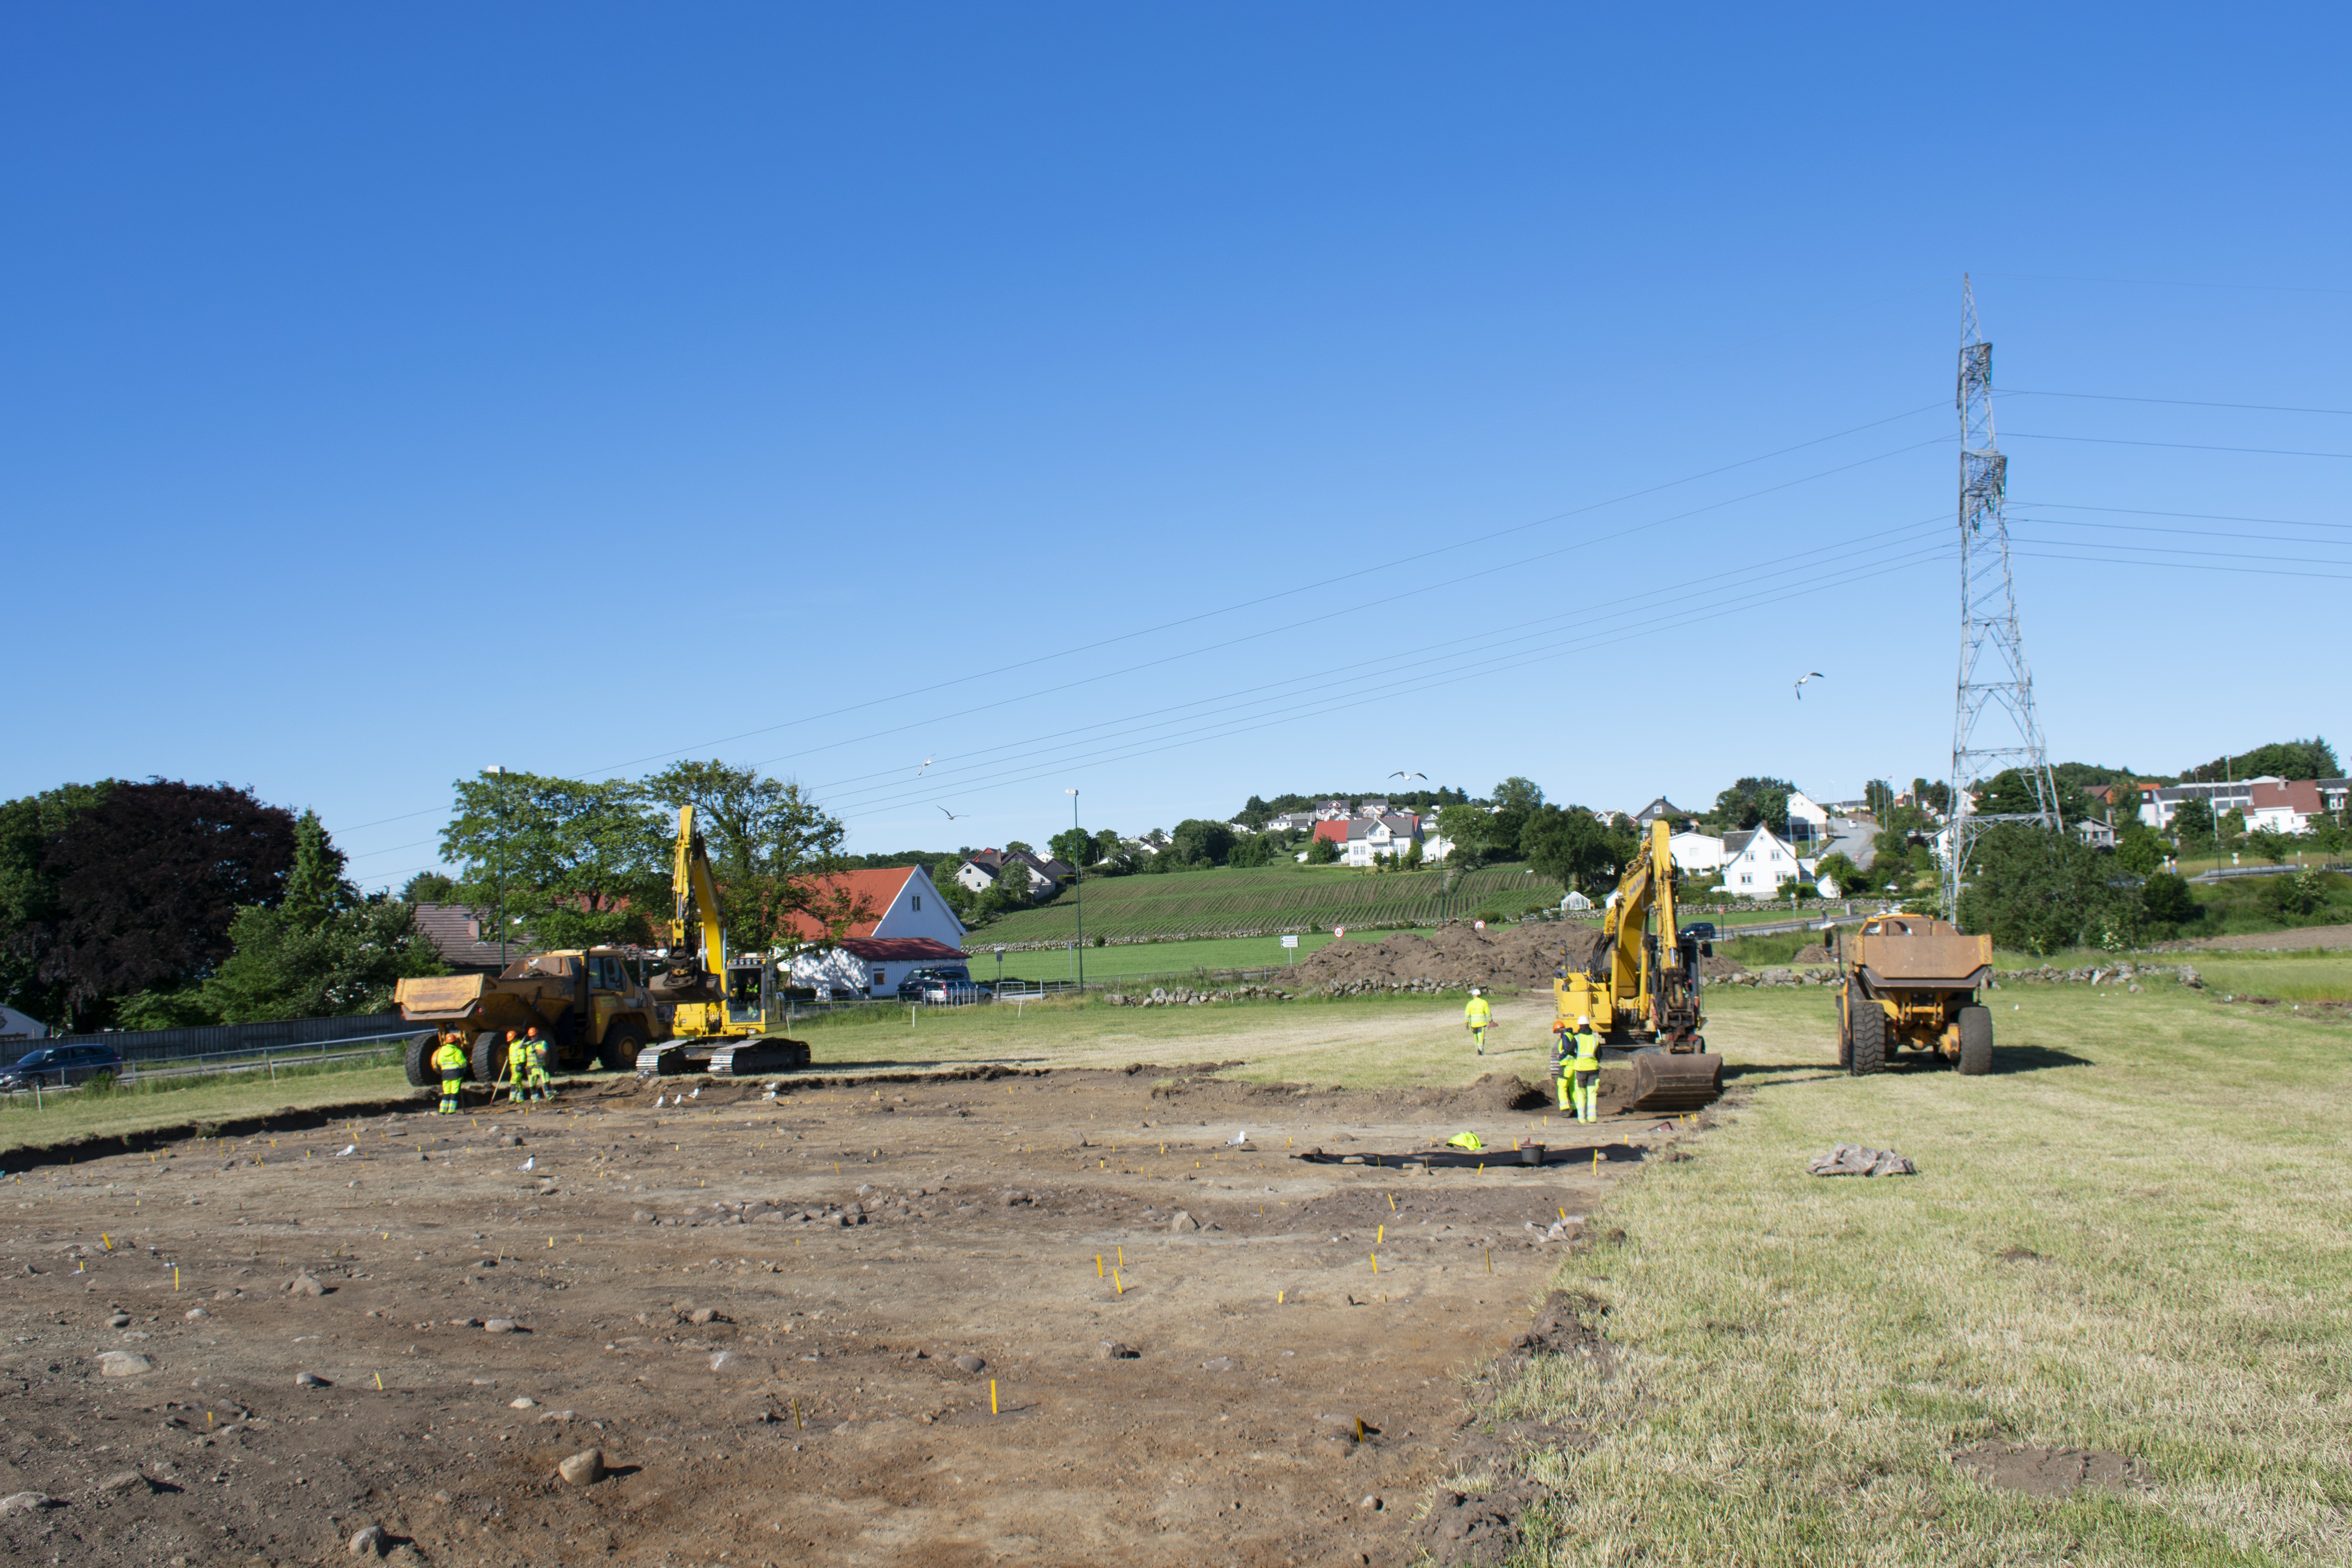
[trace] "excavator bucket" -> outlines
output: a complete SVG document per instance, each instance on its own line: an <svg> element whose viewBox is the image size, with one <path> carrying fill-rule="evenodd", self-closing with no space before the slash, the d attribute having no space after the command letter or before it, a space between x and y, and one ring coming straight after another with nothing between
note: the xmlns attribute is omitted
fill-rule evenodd
<svg viewBox="0 0 2352 1568"><path fill-rule="evenodd" d="M1721 1095L1723 1057L1709 1053L1675 1054L1656 1050L1643 1050L1633 1056L1633 1096L1627 1108L1641 1112L1695 1110L1713 1103Z"/></svg>

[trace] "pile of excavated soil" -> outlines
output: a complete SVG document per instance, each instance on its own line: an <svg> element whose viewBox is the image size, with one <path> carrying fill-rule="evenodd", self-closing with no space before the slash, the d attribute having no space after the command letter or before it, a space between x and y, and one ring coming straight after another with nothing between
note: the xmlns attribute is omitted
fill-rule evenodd
<svg viewBox="0 0 2352 1568"><path fill-rule="evenodd" d="M1408 932L1372 942L1339 942L1328 944L1296 965L1298 984L1334 992L1427 987L1546 988L1563 965L1572 972L1583 968L1604 939L1597 926L1532 921L1482 932L1467 925L1448 925L1426 939Z"/></svg>

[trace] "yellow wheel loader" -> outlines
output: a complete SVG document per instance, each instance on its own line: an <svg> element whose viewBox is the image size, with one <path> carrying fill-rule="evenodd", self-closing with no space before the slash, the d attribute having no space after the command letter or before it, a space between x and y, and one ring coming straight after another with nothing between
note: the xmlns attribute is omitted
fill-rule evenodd
<svg viewBox="0 0 2352 1568"><path fill-rule="evenodd" d="M1879 1073L1906 1047L1970 1076L1990 1072L1994 1053L1991 1013L1978 1002L1978 991L1991 983L1992 938L1966 935L1948 922L1921 915L1888 914L1871 919L1857 932L1841 939L1841 965L1844 977L1840 1010L1839 1064L1855 1077Z"/></svg>
<svg viewBox="0 0 2352 1568"><path fill-rule="evenodd" d="M1699 939L1680 931L1676 922L1670 826L1662 818L1651 824L1649 834L1610 900L1602 928L1604 942L1595 949L1587 970L1554 979L1555 1030L1572 1033L1580 1017L1588 1017L1605 1043L1629 1051L1635 1081L1630 1108L1646 1110L1689 1110L1710 1103L1721 1093L1722 1058L1705 1051L1698 973Z"/></svg>
<svg viewBox="0 0 2352 1568"><path fill-rule="evenodd" d="M702 1072L722 1077L753 1076L806 1068L812 1059L808 1044L782 1037L778 1016L782 1010L775 960L759 955L728 956L716 889L703 838L694 826L694 807L681 806L673 874L674 906L668 959L648 985L652 996L671 1013L668 1038L644 1047L635 1058L636 1071L646 1077Z"/></svg>

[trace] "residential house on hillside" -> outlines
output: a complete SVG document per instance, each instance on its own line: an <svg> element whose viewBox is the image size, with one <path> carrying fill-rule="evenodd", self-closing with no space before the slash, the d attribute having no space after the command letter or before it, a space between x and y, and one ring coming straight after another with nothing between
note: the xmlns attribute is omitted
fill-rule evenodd
<svg viewBox="0 0 2352 1568"><path fill-rule="evenodd" d="M1751 831L1727 833L1722 842L1730 858L1724 868L1723 887L1727 892L1738 897L1775 898L1785 882L1811 875L1811 867L1797 855L1795 849L1763 826Z"/></svg>
<svg viewBox="0 0 2352 1568"><path fill-rule="evenodd" d="M920 866L842 873L818 879L821 899L844 890L870 917L850 925L843 938L829 942L824 926L806 915L795 916L788 924L800 940L817 944L794 955L791 962L791 984L835 994L890 995L911 971L919 967L961 966L966 960L960 945L966 930Z"/></svg>
<svg viewBox="0 0 2352 1568"><path fill-rule="evenodd" d="M1074 868L1057 858L1045 858L1025 850L1003 851L992 847L972 852L962 860L955 874L955 880L975 894L993 885L1007 862L1017 863L1028 869L1030 895L1034 898L1049 889L1057 889L1075 875Z"/></svg>
<svg viewBox="0 0 2352 1568"><path fill-rule="evenodd" d="M1266 830L1275 832L1310 829L1318 819L1316 812L1310 808L1278 814L1269 817L1265 824Z"/></svg>
<svg viewBox="0 0 2352 1568"><path fill-rule="evenodd" d="M1352 819L1342 817L1319 820L1313 826L1311 839L1331 842L1344 849L1348 837Z"/></svg>
<svg viewBox="0 0 2352 1568"><path fill-rule="evenodd" d="M1727 848L1726 839L1695 831L1676 832L1669 837L1669 849L1675 866L1686 871L1705 873L1719 869L1728 863L1733 852Z"/></svg>
<svg viewBox="0 0 2352 1568"><path fill-rule="evenodd" d="M2193 783L2158 788L2146 793L2139 813L2143 823L2158 831L2168 831L2180 807L2190 800L2204 800L2216 819L2231 810L2249 811L2252 804L2252 791L2257 784L2278 784L2286 782L2273 775L2262 775L2253 779L2209 783Z"/></svg>
<svg viewBox="0 0 2352 1568"><path fill-rule="evenodd" d="M2252 785L2246 815L2248 831L2264 828L2295 836L2309 831L2313 818L2326 814L2328 810L2322 781L2263 782ZM2342 785L2344 780L2324 782Z"/></svg>
<svg viewBox="0 0 2352 1568"><path fill-rule="evenodd" d="M1442 862L1451 858L1456 847L1454 840L1444 836L1442 830L1433 827L1424 834L1423 840L1424 862L1432 863Z"/></svg>
<svg viewBox="0 0 2352 1568"><path fill-rule="evenodd" d="M1419 817L1407 812L1377 818L1358 818L1344 825L1347 831L1341 848L1344 864L1368 868L1377 857L1402 856L1419 837Z"/></svg>
<svg viewBox="0 0 2352 1568"><path fill-rule="evenodd" d="M1317 820L1344 819L1353 815L1347 801L1340 798L1331 798L1316 803L1312 812Z"/></svg>
<svg viewBox="0 0 2352 1568"><path fill-rule="evenodd" d="M1828 837L1829 811L1800 792L1794 790L1789 795L1787 829L1790 842L1801 845L1811 845Z"/></svg>
<svg viewBox="0 0 2352 1568"><path fill-rule="evenodd" d="M1359 804L1354 814L1358 818L1381 818L1390 815L1390 803L1385 797L1367 797Z"/></svg>
<svg viewBox="0 0 2352 1568"><path fill-rule="evenodd" d="M1668 819L1671 827L1680 830L1691 825L1695 819L1695 815L1671 804L1664 795L1656 798L1633 816L1633 822L1645 831L1653 822L1662 818Z"/></svg>

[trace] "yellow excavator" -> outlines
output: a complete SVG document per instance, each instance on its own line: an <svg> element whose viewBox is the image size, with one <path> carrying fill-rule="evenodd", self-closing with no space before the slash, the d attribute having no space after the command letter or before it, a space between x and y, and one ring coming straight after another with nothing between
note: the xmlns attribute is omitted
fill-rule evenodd
<svg viewBox="0 0 2352 1568"><path fill-rule="evenodd" d="M1679 930L1676 920L1670 825L1656 819L1609 902L1600 943L1586 970L1570 974L1564 968L1554 983L1557 1029L1574 1030L1578 1018L1588 1018L1606 1044L1630 1051L1635 1080L1631 1108L1647 1110L1687 1110L1709 1103L1719 1095L1723 1058L1705 1051L1698 973L1699 941Z"/></svg>
<svg viewBox="0 0 2352 1568"><path fill-rule="evenodd" d="M702 1072L719 1077L747 1077L805 1068L811 1063L808 1044L784 1037L778 1027L782 998L776 961L762 955L729 956L705 841L694 826L694 807L680 806L673 873L674 908L667 961L646 985L655 1001L671 1012L671 1037L640 1050L635 1065L640 1078Z"/></svg>

